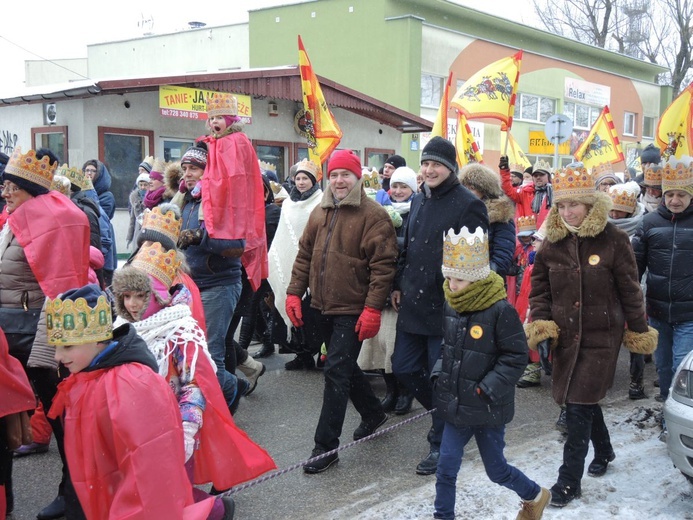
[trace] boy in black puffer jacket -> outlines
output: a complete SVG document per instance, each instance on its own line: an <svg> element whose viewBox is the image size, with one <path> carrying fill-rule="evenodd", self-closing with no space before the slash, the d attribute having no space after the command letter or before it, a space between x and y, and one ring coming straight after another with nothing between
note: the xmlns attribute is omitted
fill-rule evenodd
<svg viewBox="0 0 693 520"><path fill-rule="evenodd" d="M503 279L490 269L488 235L479 227L472 234L464 226L459 234L450 229L446 235L443 250L444 291L446 302L442 356L435 365L431 377L435 381L434 399L439 417L445 422L436 477L435 519L454 519L456 481L466 444L475 437L487 474L491 480L516 492L522 500L522 509L516 518L526 520L540 519L550 498L550 493L507 462L503 455L505 425L512 420L514 413L514 389L527 363L527 343L522 324L515 310L507 300Z"/></svg>

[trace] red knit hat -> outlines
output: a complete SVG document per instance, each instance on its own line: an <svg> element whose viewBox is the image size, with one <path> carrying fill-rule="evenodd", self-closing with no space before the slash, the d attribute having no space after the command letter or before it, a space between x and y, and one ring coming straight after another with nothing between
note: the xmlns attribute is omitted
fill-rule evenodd
<svg viewBox="0 0 693 520"><path fill-rule="evenodd" d="M350 149L336 150L331 156L328 163L328 174L335 169L345 169L351 172L359 179L361 179L362 173L362 166L359 157Z"/></svg>

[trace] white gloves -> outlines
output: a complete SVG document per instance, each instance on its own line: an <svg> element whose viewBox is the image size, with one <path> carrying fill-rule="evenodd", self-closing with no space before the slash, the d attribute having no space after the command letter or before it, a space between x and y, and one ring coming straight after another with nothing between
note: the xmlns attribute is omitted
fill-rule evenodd
<svg viewBox="0 0 693 520"><path fill-rule="evenodd" d="M196 423L187 421L183 421L182 425L184 433L185 460L186 462L192 457L195 446L195 436L199 429L199 425Z"/></svg>

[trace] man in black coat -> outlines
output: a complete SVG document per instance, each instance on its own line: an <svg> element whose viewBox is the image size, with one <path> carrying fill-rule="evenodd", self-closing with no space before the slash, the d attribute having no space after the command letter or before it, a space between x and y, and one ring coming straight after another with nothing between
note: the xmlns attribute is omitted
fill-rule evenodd
<svg viewBox="0 0 693 520"><path fill-rule="evenodd" d="M442 266L444 234L451 228L458 231L464 226L471 230L480 227L488 233L489 221L485 204L460 184L458 179L455 147L445 139L435 136L423 149L421 163L424 180L422 191L413 199L391 299L393 307L398 313L397 332L392 360L393 372L427 410L433 409L432 390L429 374L440 355L443 336L444 302ZM417 465L416 472L425 476L436 473L444 422L434 414L432 428L428 435L430 453Z"/></svg>

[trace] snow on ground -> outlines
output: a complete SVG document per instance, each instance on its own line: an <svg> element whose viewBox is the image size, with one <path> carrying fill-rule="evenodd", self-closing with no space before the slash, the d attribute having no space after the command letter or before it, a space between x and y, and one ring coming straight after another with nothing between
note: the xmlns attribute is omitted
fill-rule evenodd
<svg viewBox="0 0 693 520"><path fill-rule="evenodd" d="M693 520L693 487L673 465L667 454L666 444L659 440L658 409L636 407L627 413L605 408L605 419L609 428L616 458L603 477L595 478L585 475L582 481L582 496L563 508L547 506L543 519L557 518L571 520L600 519L629 519ZM489 481L473 440L468 445L457 483L456 515L458 519L493 520L515 519L521 502L515 493ZM562 460L563 444L560 434L554 430L538 437L534 443L506 447L505 453L507 460L545 488L549 488L555 483L559 466ZM412 520L433 517L435 490L433 478L428 484L390 501L379 504L358 516L357 520L386 519ZM592 459L593 454L591 449L586 460L586 467Z"/></svg>

